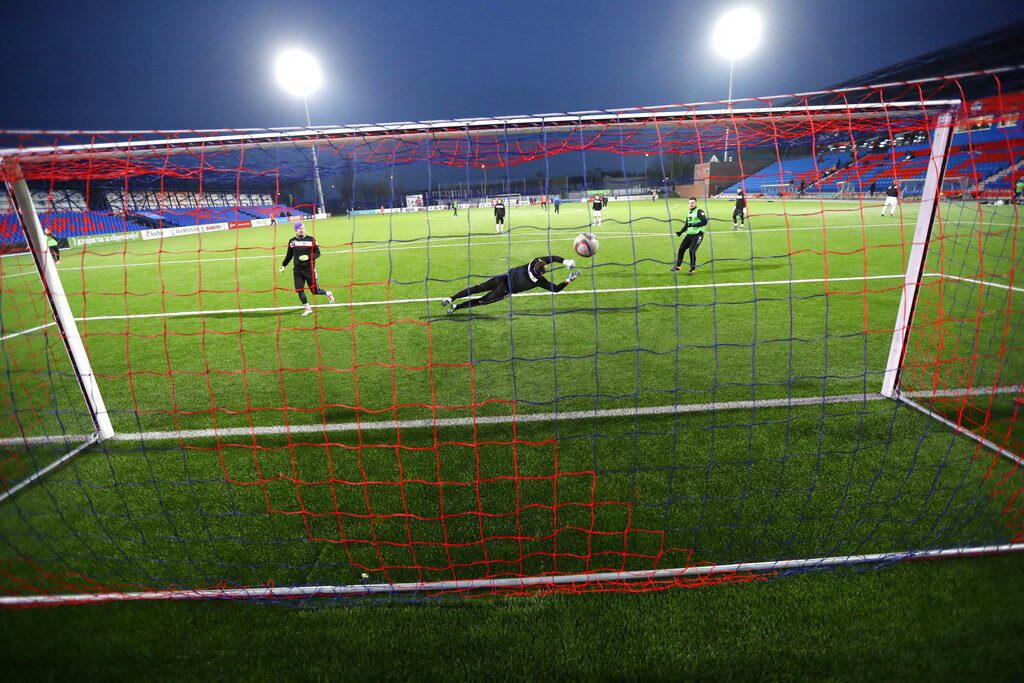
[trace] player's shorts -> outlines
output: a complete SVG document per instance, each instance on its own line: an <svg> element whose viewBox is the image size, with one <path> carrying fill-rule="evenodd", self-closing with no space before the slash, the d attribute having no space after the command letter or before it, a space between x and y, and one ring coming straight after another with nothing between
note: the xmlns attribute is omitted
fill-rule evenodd
<svg viewBox="0 0 1024 683"><path fill-rule="evenodd" d="M505 219L504 215L500 215L495 218L497 224L503 224Z"/></svg>
<svg viewBox="0 0 1024 683"><path fill-rule="evenodd" d="M297 292L308 286L314 289L317 285L317 275L315 269L305 268L300 269L294 269L293 274L293 284Z"/></svg>
<svg viewBox="0 0 1024 683"><path fill-rule="evenodd" d="M744 210L741 208L734 208L733 215L732 213L732 218L734 222L738 219L742 220L744 217Z"/></svg>
<svg viewBox="0 0 1024 683"><path fill-rule="evenodd" d="M886 196L884 206L898 206L898 197Z"/></svg>

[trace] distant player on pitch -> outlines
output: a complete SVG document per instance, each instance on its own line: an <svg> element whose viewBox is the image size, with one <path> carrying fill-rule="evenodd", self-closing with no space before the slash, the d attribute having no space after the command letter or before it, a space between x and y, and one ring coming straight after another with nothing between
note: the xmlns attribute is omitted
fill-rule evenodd
<svg viewBox="0 0 1024 683"><path fill-rule="evenodd" d="M899 202L899 191L897 182L894 180L886 191L886 197L881 214L884 218L886 208L891 207L890 212L890 216L894 216Z"/></svg>
<svg viewBox="0 0 1024 683"><path fill-rule="evenodd" d="M742 229L744 228L744 221L747 211L747 206L745 196L742 189L738 189L736 197L734 210L732 215L733 223L733 230Z"/></svg>
<svg viewBox="0 0 1024 683"><path fill-rule="evenodd" d="M592 210L592 226L598 226L602 225L602 214L604 206L602 195L596 195L593 197Z"/></svg>
<svg viewBox="0 0 1024 683"><path fill-rule="evenodd" d="M504 225L506 212L506 208L502 198L498 197L494 205L494 214L496 225L496 233L501 234L504 230Z"/></svg>
<svg viewBox="0 0 1024 683"><path fill-rule="evenodd" d="M450 297L443 299L441 303L446 308L446 312L449 316L459 309L485 305L500 301L512 294L520 293L538 287L544 288L555 293L562 291L568 284L580 276L580 271L574 270L576 263L574 259L565 259L556 255L534 258L530 263L515 267L503 274L494 276L479 284L460 291ZM571 271L563 282L554 284L543 276L551 262L561 263ZM453 304L454 299L465 298L484 292L484 296Z"/></svg>
<svg viewBox="0 0 1024 683"><path fill-rule="evenodd" d="M293 283L299 299L304 306L303 317L313 312L304 291L307 285L314 294L325 295L330 303L334 304L334 298L332 292L323 289L317 283L317 275L314 263L321 253L320 248L313 236L306 234L303 224L299 222L294 225L295 235L289 240L286 256L278 271L283 272L288 264L294 260L293 271Z"/></svg>

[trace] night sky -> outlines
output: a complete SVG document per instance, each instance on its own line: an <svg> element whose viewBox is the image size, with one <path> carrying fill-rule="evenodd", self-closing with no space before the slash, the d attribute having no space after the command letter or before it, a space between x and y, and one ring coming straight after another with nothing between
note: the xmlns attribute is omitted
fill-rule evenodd
<svg viewBox="0 0 1024 683"><path fill-rule="evenodd" d="M305 122L301 102L280 91L273 79L273 58L280 49L298 45L319 56L326 86L309 100L314 124L380 122L572 111L725 99L729 65L709 47L714 18L725 10L744 5L761 10L766 31L757 52L737 64L734 96L757 96L813 90L1024 19L1024 2L977 0L970 2L753 0L744 3L676 2L545 1L349 2L207 0L157 3L146 0L129 3L30 2L6 6L0 28L2 102L0 129L125 129L232 128L300 125Z"/></svg>

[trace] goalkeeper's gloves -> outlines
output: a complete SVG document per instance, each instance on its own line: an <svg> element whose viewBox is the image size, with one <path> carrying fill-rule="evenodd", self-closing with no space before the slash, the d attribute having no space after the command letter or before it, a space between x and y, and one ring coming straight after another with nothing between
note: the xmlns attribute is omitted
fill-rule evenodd
<svg viewBox="0 0 1024 683"><path fill-rule="evenodd" d="M676 234L677 236L681 236L683 233L683 229L682 229L676 232Z"/></svg>
<svg viewBox="0 0 1024 683"><path fill-rule="evenodd" d="M563 264L566 268L571 270L572 269L576 267L576 261L573 259L568 259L563 262Z"/></svg>
<svg viewBox="0 0 1024 683"><path fill-rule="evenodd" d="M281 272L283 273L285 269L285 266L283 265L279 267L279 272Z"/></svg>
<svg viewBox="0 0 1024 683"><path fill-rule="evenodd" d="M570 283L581 276L581 271L577 270L573 270L568 276L565 281L567 284Z"/></svg>
<svg viewBox="0 0 1024 683"><path fill-rule="evenodd" d="M303 254L298 257L300 261L304 262L309 260L309 255Z"/></svg>

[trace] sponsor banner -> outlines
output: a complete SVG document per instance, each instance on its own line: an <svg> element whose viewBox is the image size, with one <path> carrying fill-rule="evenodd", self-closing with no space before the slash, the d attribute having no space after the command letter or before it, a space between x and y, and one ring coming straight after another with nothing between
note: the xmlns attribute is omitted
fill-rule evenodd
<svg viewBox="0 0 1024 683"><path fill-rule="evenodd" d="M68 244L72 247L78 247L101 243L114 243L126 241L131 241L140 239L140 232L124 232L122 233L113 233L81 237L77 237L73 236L68 238Z"/></svg>
<svg viewBox="0 0 1024 683"><path fill-rule="evenodd" d="M414 194L412 195L406 195L405 200L407 208L411 209L422 208L424 205L424 199L422 194Z"/></svg>
<svg viewBox="0 0 1024 683"><path fill-rule="evenodd" d="M243 221L231 221L228 223L229 229L233 230L242 229L248 228L252 226L252 220L245 220Z"/></svg>
<svg viewBox="0 0 1024 683"><path fill-rule="evenodd" d="M141 234L143 240L161 239L171 237L191 235L202 233L225 231L229 229L228 223L217 223L195 226L186 226L165 228L161 230L143 230Z"/></svg>
<svg viewBox="0 0 1024 683"><path fill-rule="evenodd" d="M272 224L272 220L269 218L262 218L260 219L254 219L250 221L252 227L261 227L268 226Z"/></svg>

